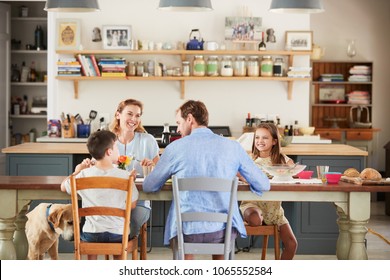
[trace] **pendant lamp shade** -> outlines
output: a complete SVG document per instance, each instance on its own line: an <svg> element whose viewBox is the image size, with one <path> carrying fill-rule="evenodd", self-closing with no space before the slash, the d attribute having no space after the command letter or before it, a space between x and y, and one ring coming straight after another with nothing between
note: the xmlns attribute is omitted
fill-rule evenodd
<svg viewBox="0 0 390 280"><path fill-rule="evenodd" d="M209 11L213 10L211 3L211 0L160 0L158 9L168 11Z"/></svg>
<svg viewBox="0 0 390 280"><path fill-rule="evenodd" d="M272 0L270 8L270 11L277 13L297 13L295 14L302 13L319 13L324 11L322 0Z"/></svg>
<svg viewBox="0 0 390 280"><path fill-rule="evenodd" d="M49 12L91 12L100 11L99 5L97 0L47 0L44 10L48 11Z"/></svg>

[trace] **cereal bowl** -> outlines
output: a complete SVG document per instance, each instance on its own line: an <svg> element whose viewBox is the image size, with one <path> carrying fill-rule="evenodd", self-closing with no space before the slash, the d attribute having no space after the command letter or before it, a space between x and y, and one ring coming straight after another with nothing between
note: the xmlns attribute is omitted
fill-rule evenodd
<svg viewBox="0 0 390 280"><path fill-rule="evenodd" d="M314 171L308 170L304 170L300 172L297 175L299 179L311 179L313 172Z"/></svg>
<svg viewBox="0 0 390 280"><path fill-rule="evenodd" d="M301 127L298 129L300 134L305 135L312 135L314 133L315 129L315 127Z"/></svg>

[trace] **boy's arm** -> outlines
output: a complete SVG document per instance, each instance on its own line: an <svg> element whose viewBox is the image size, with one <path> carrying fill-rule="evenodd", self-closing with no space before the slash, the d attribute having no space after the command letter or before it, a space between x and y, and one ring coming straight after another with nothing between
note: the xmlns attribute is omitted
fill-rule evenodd
<svg viewBox="0 0 390 280"><path fill-rule="evenodd" d="M76 166L75 170L72 175L76 175L80 173L81 169L82 170L90 167L95 164L94 163L91 159L87 158L81 162L81 163ZM68 176L61 184L61 191L63 192L67 192L66 188L66 184L69 182L70 176Z"/></svg>

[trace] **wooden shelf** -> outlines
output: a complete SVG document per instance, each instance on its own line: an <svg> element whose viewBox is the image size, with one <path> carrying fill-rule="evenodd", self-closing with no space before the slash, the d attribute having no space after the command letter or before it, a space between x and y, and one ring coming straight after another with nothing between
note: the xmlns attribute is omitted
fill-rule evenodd
<svg viewBox="0 0 390 280"><path fill-rule="evenodd" d="M60 55L72 55L74 56L78 54L89 55L96 55L96 57L122 55L176 55L180 56L182 60L186 60L187 56L200 55L218 55L222 56L227 55L258 55L260 56L265 55L288 56L288 60L286 68L293 65L294 56L301 55L311 55L310 51L282 51L273 50L267 51L245 50L226 50L208 51L202 50L198 51L186 50L105 50L57 50L56 53ZM66 76L57 76L56 79L64 81L73 81L74 85L74 98L78 99L78 85L79 81L100 81L113 80L146 81L180 81L180 96L183 100L185 97L185 81L213 81L224 80L259 81L270 81L287 82L287 95L288 101L292 99L293 82L298 81L310 81L311 78L272 77L224 77L220 76L216 77L210 77L206 76L202 77L189 76L191 77L177 76L169 76L157 77L153 76L145 77L132 76L122 77L106 77Z"/></svg>
<svg viewBox="0 0 390 280"><path fill-rule="evenodd" d="M47 117L47 115L45 114L22 114L18 115L11 115L11 118L18 119L44 119L42 118L46 119Z"/></svg>
<svg viewBox="0 0 390 280"><path fill-rule="evenodd" d="M11 82L11 86L47 86L47 83L45 82Z"/></svg>

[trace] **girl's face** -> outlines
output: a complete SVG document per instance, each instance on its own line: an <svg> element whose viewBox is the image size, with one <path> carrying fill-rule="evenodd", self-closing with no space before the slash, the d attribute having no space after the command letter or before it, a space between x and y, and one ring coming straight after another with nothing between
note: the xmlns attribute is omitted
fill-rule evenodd
<svg viewBox="0 0 390 280"><path fill-rule="evenodd" d="M116 113L116 119L118 119L120 123L120 127L121 131L126 132L130 131L134 132L135 130L139 125L141 120L141 116L142 112L141 113L141 108L135 105L129 105L125 107L124 108L121 113L119 112Z"/></svg>
<svg viewBox="0 0 390 280"><path fill-rule="evenodd" d="M277 144L277 139L272 138L272 136L268 129L264 128L258 128L255 133L255 148L261 152L265 152L269 153L274 145Z"/></svg>

